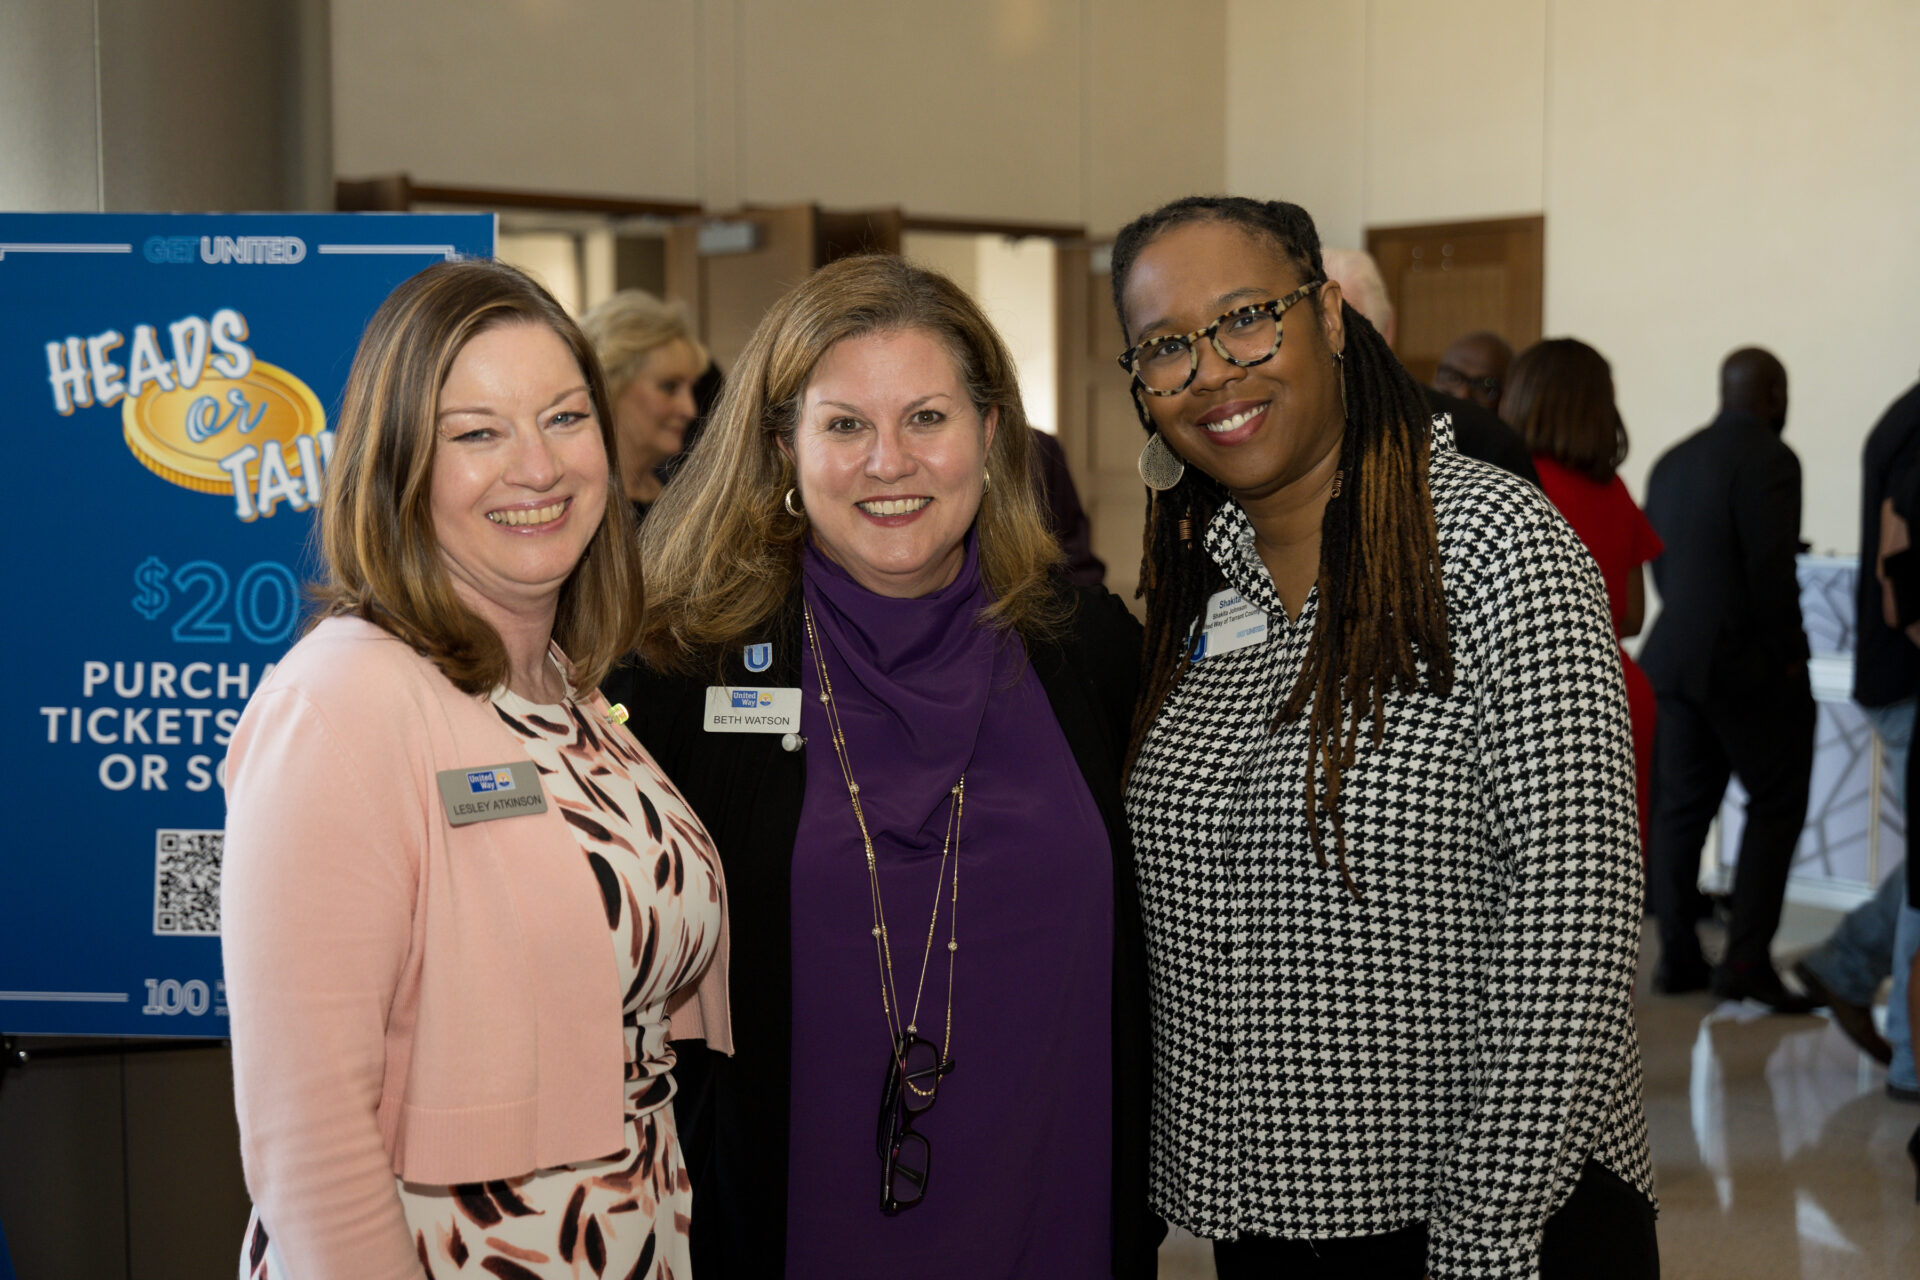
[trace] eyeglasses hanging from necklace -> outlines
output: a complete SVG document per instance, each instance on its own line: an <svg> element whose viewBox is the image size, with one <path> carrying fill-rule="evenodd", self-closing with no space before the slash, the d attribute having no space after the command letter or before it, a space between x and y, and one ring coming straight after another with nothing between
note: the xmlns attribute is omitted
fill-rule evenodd
<svg viewBox="0 0 1920 1280"><path fill-rule="evenodd" d="M810 605L803 605L803 619L831 739L864 847L883 1010L891 1042L882 1090L876 1145L883 1172L881 1211L892 1216L922 1201L930 1172L930 1143L913 1125L936 1101L939 1080L956 1068L951 1057L954 967L957 954L957 912L960 832L963 818L966 780L964 771L953 785L931 916L912 1008L903 1026L874 845L847 750L846 738ZM947 999L943 1038L938 1044L920 1035L917 1024L940 913L941 889L950 882Z"/></svg>

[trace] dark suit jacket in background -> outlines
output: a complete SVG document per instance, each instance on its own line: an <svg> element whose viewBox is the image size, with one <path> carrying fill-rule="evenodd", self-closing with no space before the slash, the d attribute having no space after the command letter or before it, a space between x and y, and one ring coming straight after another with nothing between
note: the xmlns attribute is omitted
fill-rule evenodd
<svg viewBox="0 0 1920 1280"><path fill-rule="evenodd" d="M696 1042L677 1042L675 1118L693 1185L692 1246L695 1275L703 1280L755 1280L782 1275L785 1260L790 1088L791 1002L790 925L791 859L804 797L805 755L783 750L778 734L709 734L702 730L705 688L719 676L677 677L623 666L605 682L605 696L632 709L632 728L707 827L723 860L728 892L732 1020L737 1056L729 1059ZM1152 1280L1163 1226L1147 1207L1147 1146L1151 1080L1145 942L1120 775L1138 680L1140 626L1115 595L1100 588L1064 587L1074 611L1066 630L1052 642L1028 642L1028 656L1106 826L1114 864L1113 1089L1114 1275L1132 1280ZM802 644L798 594L772 631L774 667L757 677L746 674L738 651L727 654L726 684L799 686ZM831 750L831 744L815 741L803 750ZM871 1126L870 1116L848 1121Z"/></svg>
<svg viewBox="0 0 1920 1280"><path fill-rule="evenodd" d="M1657 694L1682 696L1703 706L1717 690L1722 696L1778 678L1788 666L1806 661L1809 651L1802 624L1796 566L1801 510L1801 470L1796 456L1770 425L1753 415L1732 410L1673 447L1655 465L1648 483L1646 513L1667 548L1652 564L1662 604L1639 659Z"/></svg>
<svg viewBox="0 0 1920 1280"><path fill-rule="evenodd" d="M1448 413L1452 419L1456 448L1464 455L1486 461L1519 476L1540 489L1541 482L1524 439L1494 413L1472 402L1426 387L1421 387L1433 413Z"/></svg>
<svg viewBox="0 0 1920 1280"><path fill-rule="evenodd" d="M1064 572L1068 581L1077 586L1098 587L1104 583L1105 564L1092 552L1089 521L1074 484L1063 448L1055 437L1036 428L1031 428L1033 466L1041 487L1041 497L1051 527L1066 557Z"/></svg>
<svg viewBox="0 0 1920 1280"><path fill-rule="evenodd" d="M1877 708L1914 695L1920 684L1920 651L1898 630L1884 621L1881 586L1876 573L1881 506L1896 478L1920 462L1920 385L1916 385L1895 401L1872 430L1863 449L1860 552L1860 571L1858 576L1854 698L1861 706Z"/></svg>

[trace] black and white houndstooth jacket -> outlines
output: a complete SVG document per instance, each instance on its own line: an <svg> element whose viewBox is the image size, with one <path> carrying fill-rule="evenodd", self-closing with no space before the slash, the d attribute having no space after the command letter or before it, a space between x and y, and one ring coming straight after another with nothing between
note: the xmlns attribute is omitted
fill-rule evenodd
<svg viewBox="0 0 1920 1280"><path fill-rule="evenodd" d="M1301 668L1318 600L1290 623L1255 552L1248 517L1230 501L1205 530L1205 547L1237 591L1269 616L1265 642L1195 663L1162 711L1143 748L1127 791L1148 932L1156 1055L1151 1178L1156 1208L1199 1236L1319 1238L1383 1233L1425 1220L1433 1280L1536 1277L1541 1229L1592 1157L1651 1196L1651 1172L1632 999L1641 897L1632 754L1620 664L1600 575L1575 535L1531 485L1455 452L1445 419L1436 421L1430 475L1456 680L1450 696L1391 694L1383 744L1363 743L1340 800L1359 902L1312 852L1303 805L1307 719L1265 731Z"/></svg>

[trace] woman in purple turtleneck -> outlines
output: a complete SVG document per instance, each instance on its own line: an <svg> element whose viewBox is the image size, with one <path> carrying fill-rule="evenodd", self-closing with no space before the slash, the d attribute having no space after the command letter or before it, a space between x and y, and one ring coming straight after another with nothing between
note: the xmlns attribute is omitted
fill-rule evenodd
<svg viewBox="0 0 1920 1280"><path fill-rule="evenodd" d="M702 441L643 528L648 620L638 664L605 685L714 836L730 889L733 1058L678 1042L676 1109L694 1192L693 1260L697 1277L1072 1277L1153 1276L1160 1228L1145 1206L1147 1087L1144 948L1119 782L1137 680L1139 626L1110 592L1065 585L1035 483L1012 359L976 305L946 278L891 257L858 257L824 268L774 305L748 344Z"/></svg>

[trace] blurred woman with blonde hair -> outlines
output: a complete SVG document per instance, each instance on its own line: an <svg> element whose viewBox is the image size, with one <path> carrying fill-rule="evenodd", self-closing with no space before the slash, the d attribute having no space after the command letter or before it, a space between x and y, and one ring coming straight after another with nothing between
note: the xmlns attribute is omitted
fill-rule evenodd
<svg viewBox="0 0 1920 1280"><path fill-rule="evenodd" d="M1145 959L1119 782L1138 667L1138 624L1110 592L1064 585L1031 473L1029 432L1009 354L976 305L946 278L891 257L857 257L826 266L772 306L737 363L703 440L642 530L649 596L639 669L613 680L641 735L710 826L728 878L736 969L733 1060L683 1044L681 1110L694 1193L699 1276L1151 1277L1157 1240L1145 1202Z"/></svg>
<svg viewBox="0 0 1920 1280"><path fill-rule="evenodd" d="M663 489L662 468L680 454L687 442L687 431L700 414L694 389L709 365L709 354L696 336L688 310L681 302L667 302L641 289L619 290L587 312L580 322L605 371L619 449L621 488L642 520Z"/></svg>

